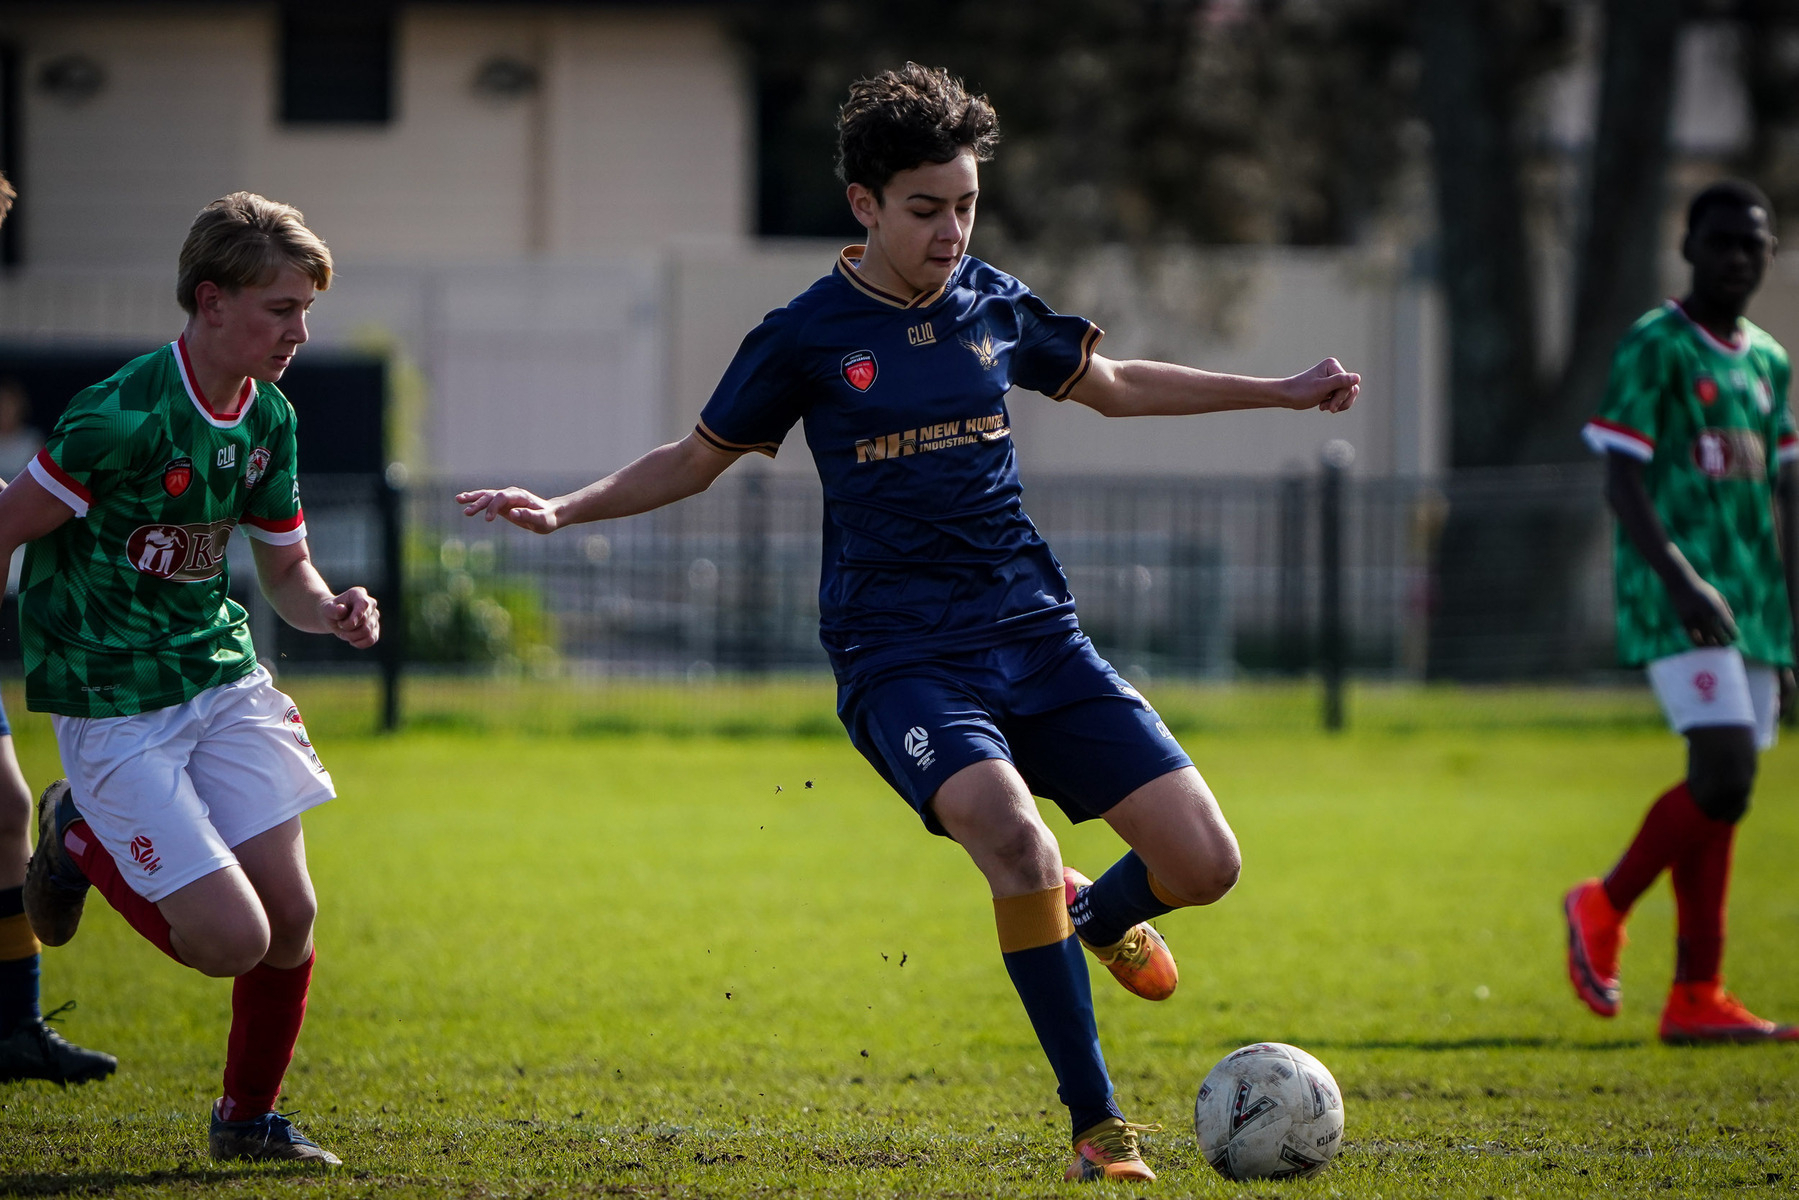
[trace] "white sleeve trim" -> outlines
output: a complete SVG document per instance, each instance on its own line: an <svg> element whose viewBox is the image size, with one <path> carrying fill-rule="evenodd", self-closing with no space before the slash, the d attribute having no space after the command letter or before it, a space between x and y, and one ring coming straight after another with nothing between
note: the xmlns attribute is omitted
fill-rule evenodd
<svg viewBox="0 0 1799 1200"><path fill-rule="evenodd" d="M85 518L89 510L89 503L58 480L34 457L28 464L28 470L36 481L53 495L71 508L77 518Z"/></svg>
<svg viewBox="0 0 1799 1200"><path fill-rule="evenodd" d="M295 544L306 539L307 531L304 522L294 529L280 532L273 532L262 529L253 524L246 522L240 526L250 538L272 545L282 546Z"/></svg>
<svg viewBox="0 0 1799 1200"><path fill-rule="evenodd" d="M1593 422L1589 422L1582 429L1582 438L1594 453L1602 455L1613 452L1620 453L1643 462L1650 462L1654 456L1654 447L1652 443L1639 436Z"/></svg>

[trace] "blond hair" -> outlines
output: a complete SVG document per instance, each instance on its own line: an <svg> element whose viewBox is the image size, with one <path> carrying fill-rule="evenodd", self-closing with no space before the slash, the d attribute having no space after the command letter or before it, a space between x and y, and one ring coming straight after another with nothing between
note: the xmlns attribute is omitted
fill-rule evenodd
<svg viewBox="0 0 1799 1200"><path fill-rule="evenodd" d="M180 253L176 300L189 315L197 313L196 288L207 280L230 290L269 284L284 266L293 266L309 277L318 291L329 289L333 268L331 253L321 239L305 226L302 213L294 207L242 190L209 203L194 219Z"/></svg>
<svg viewBox="0 0 1799 1200"><path fill-rule="evenodd" d="M0 222L3 222L17 197L17 192L4 175L0 172Z"/></svg>

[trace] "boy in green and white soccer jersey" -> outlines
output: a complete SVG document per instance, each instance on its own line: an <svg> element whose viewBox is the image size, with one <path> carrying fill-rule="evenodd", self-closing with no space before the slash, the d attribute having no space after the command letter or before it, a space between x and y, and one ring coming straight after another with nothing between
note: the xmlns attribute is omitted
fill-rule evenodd
<svg viewBox="0 0 1799 1200"><path fill-rule="evenodd" d="M54 947L74 936L87 888L96 887L136 930L171 957L208 975L235 978L223 1093L213 1109L209 1146L214 1157L338 1161L273 1110L302 1023L313 960L314 895L306 866L300 814L336 794L294 706L256 662L243 609L227 597L226 544L239 523L251 538L262 591L289 624L368 648L380 636L376 603L359 587L334 595L311 564L298 491L294 411L274 385L306 338L305 312L331 279L330 253L291 207L237 192L202 209L182 246L177 298L191 316L181 337L75 397L29 471L0 492L0 559L28 541L20 603L29 708L50 712L68 779L50 787L39 802L39 840L27 872L23 905L40 940Z"/></svg>
<svg viewBox="0 0 1799 1200"><path fill-rule="evenodd" d="M1565 896L1569 975L1578 995L1596 1014L1613 1017L1619 1009L1618 957L1628 910L1664 869L1670 869L1679 913L1676 978L1660 1022L1660 1037L1669 1043L1799 1040L1799 1028L1758 1018L1721 988L1725 904L1736 826L1747 810L1759 752L1774 744L1778 711L1793 696L1793 625L1789 602L1794 564L1781 553L1775 514L1775 479L1799 454L1787 397L1790 373L1786 351L1741 315L1774 252L1771 205L1752 185L1726 181L1703 190L1691 204L1683 253L1693 267L1691 292L1640 319L1618 348L1607 396L1584 437L1608 462L1608 498L1618 517L1616 584L1619 654L1626 665L1644 665L1670 723L1688 742L1688 776L1654 803L1627 851L1606 878L1580 883Z"/></svg>

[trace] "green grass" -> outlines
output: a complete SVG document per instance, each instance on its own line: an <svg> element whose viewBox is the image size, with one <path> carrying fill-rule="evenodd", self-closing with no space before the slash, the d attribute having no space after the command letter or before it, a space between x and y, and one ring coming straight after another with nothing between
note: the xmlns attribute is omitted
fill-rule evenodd
<svg viewBox="0 0 1799 1200"><path fill-rule="evenodd" d="M67 1033L121 1056L115 1080L65 1092L43 1085L0 1086L0 1194L310 1196L955 1196L1083 1194L1059 1181L1066 1136L1050 1077L1003 973L983 884L954 845L929 837L839 736L783 736L829 703L829 690L798 681L758 694L721 686L683 706L677 691L633 709L629 689L515 690L487 734L467 722L477 696L440 686L407 699L449 715L392 739L361 733L372 707L352 684L292 683L343 797L308 818L310 857L322 904L313 1006L283 1103L349 1166L326 1178L271 1169L216 1169L204 1156L203 1111L216 1091L230 989L172 966L96 902L73 945L45 954L46 999L80 998ZM1388 1196L1790 1195L1799 1176L1799 1046L1671 1050L1655 1041L1655 1021L1671 962L1671 898L1660 884L1633 919L1625 1015L1602 1023L1575 1002L1564 978L1557 898L1570 881L1605 867L1650 799L1680 771L1680 750L1639 693L1358 690L1348 734L1318 733L1310 690L1264 687L1156 690L1238 829L1247 863L1241 886L1222 904L1161 922L1184 967L1180 993L1160 1006L1139 1002L1096 973L1095 1000L1119 1093L1133 1119L1163 1123L1148 1153L1162 1180L1131 1195ZM1193 1092L1210 1064L1235 1045L1269 1038L1305 1045L1333 1069L1347 1097L1347 1145L1318 1180L1249 1188L1220 1180L1197 1158L1189 1125ZM1760 1011L1799 1017L1799 891L1792 886L1799 759L1785 746L1765 758L1758 802L1739 847L1728 964L1733 988ZM1120 851L1103 825L1072 829L1051 813L1068 860L1094 874ZM17 737L29 777L42 781L57 769L46 725L24 716ZM655 713L673 717L580 724L600 713Z"/></svg>

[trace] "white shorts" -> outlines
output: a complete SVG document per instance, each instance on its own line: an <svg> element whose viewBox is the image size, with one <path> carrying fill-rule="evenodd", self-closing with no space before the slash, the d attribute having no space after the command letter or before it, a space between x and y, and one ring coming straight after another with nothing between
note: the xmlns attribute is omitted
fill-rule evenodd
<svg viewBox="0 0 1799 1200"><path fill-rule="evenodd" d="M1747 663L1740 652L1732 647L1698 648L1648 663L1648 678L1672 729L1683 734L1694 727L1744 725L1754 729L1759 750L1769 750L1777 741L1778 685L1776 669L1762 663Z"/></svg>
<svg viewBox="0 0 1799 1200"><path fill-rule="evenodd" d="M52 717L52 723L77 807L135 892L154 903L200 878L238 862L232 848L336 796L332 782L312 748L296 706L260 666L241 680L209 689L188 702L133 715L102 718Z"/></svg>

